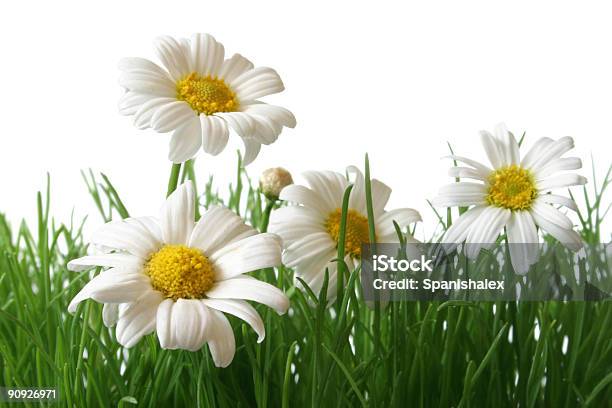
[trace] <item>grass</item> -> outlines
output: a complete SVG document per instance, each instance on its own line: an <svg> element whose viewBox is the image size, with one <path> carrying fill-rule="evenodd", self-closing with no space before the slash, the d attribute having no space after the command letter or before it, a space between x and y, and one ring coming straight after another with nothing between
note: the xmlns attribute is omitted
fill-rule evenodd
<svg viewBox="0 0 612 408"><path fill-rule="evenodd" d="M282 288L291 298L291 310L282 317L265 307L256 306L266 324L266 340L257 345L255 333L238 319L230 318L236 336L237 350L233 363L226 369L215 368L206 346L198 352L160 350L156 337L151 334L130 350L122 348L102 322L101 305L88 300L72 315L65 310L69 302L91 275L66 271L66 262L87 252L82 233L83 223L56 224L51 216L48 190L38 194L38 221L34 227L23 222L13 229L2 214L0 219L0 385L11 387L57 387L60 406L209 406L213 407L382 406L456 407L507 406L534 407L612 406L612 306L610 302L392 302L386 307L368 308L359 296L359 271L342 268L347 282L330 308L323 290L321 297L294 288L292 271L284 268L257 271L253 274ZM239 162L237 177L225 204L242 215L249 224L265 228L270 205L250 183ZM584 191L586 207L581 212L581 234L588 244L602 241L600 226L606 215L601 198L610 181L610 172L594 192ZM83 174L88 188L104 220L129 215L108 177ZM200 206L223 202L210 179L202 190ZM180 180L196 178L192 161L181 170L173 167L169 190ZM444 229L451 218L438 218Z"/></svg>

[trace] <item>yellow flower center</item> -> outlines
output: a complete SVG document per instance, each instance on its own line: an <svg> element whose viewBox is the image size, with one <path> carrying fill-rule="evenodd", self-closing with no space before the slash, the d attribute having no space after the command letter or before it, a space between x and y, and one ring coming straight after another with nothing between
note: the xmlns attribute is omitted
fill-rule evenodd
<svg viewBox="0 0 612 408"><path fill-rule="evenodd" d="M193 72L177 82L176 86L177 92L177 99L187 102L196 112L211 115L218 112L229 112L238 110L238 101L234 92L227 86L223 80L215 77L207 76L201 76L197 73Z"/></svg>
<svg viewBox="0 0 612 408"><path fill-rule="evenodd" d="M529 170L524 169L516 165L512 165L493 171L489 177L489 185L486 200L489 205L491 205L515 211L522 210L528 210L537 196L537 191L533 177Z"/></svg>
<svg viewBox="0 0 612 408"><path fill-rule="evenodd" d="M367 218L353 209L349 209L347 214L345 236L345 253L354 258L360 258L361 254L361 247L362 243L369 243L369 231ZM326 220L325 225L327 231L335 242L338 243L342 213L341 208L338 208L331 212Z"/></svg>
<svg viewBox="0 0 612 408"><path fill-rule="evenodd" d="M176 300L180 298L193 299L203 298L205 293L214 285L214 273L213 266L200 250L180 245L166 245L151 256L145 266L145 273L150 277L153 288L163 293L165 297Z"/></svg>

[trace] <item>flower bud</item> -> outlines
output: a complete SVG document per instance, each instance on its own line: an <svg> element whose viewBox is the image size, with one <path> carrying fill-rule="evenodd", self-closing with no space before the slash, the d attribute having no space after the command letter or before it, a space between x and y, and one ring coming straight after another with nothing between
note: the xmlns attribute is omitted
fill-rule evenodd
<svg viewBox="0 0 612 408"><path fill-rule="evenodd" d="M286 169L279 167L275 168L269 168L262 173L260 179L260 187L263 194L270 200L277 200L282 189L287 186L293 184L293 180L291 174Z"/></svg>

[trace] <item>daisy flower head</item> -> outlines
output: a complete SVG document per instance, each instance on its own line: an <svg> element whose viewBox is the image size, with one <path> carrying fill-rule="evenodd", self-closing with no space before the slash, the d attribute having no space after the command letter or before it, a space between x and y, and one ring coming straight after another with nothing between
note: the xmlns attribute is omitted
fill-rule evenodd
<svg viewBox="0 0 612 408"><path fill-rule="evenodd" d="M452 244L451 249L461 242L466 242L466 255L470 258L476 258L482 248L491 248L505 227L510 250L511 262L517 274L526 274L539 257L538 242L538 227L572 250L579 250L582 246L582 241L578 233L574 231L572 221L554 206L564 206L572 210L577 210L574 201L567 197L550 193L555 190L586 183L586 179L582 176L564 171L580 169L583 165L578 157L561 157L575 146L572 137L565 137L555 140L544 137L536 141L531 149L521 158L518 142L502 123L496 127L494 135L487 131L481 131L481 140L491 166L466 158L454 155L450 157L466 166L450 167L449 176L476 180L472 182L459 181L442 187L434 201L434 205L445 207L459 206L471 208L460 216L445 233L442 242Z"/></svg>
<svg viewBox="0 0 612 408"><path fill-rule="evenodd" d="M326 268L329 272L328 300L335 298L337 287L337 265L335 261L341 221L343 196L346 189L351 181L344 175L331 171L310 171L302 174L309 186L294 184L286 186L280 193L280 199L296 204L278 209L272 213L269 230L279 235L284 243L283 262L287 267L294 268L295 274L304 280L316 294L322 289ZM370 242L366 205L365 182L364 177L356 167L351 166L346 169L354 186L350 195L345 236L345 261L349 268L354 268L360 260L362 244ZM388 243L399 242L393 222L394 220L402 229L422 219L416 210L406 208L384 211L391 193L391 188L376 179L371 179L371 185L376 241ZM412 237L408 236L408 242L417 242Z"/></svg>
<svg viewBox="0 0 612 408"><path fill-rule="evenodd" d="M119 83L126 91L119 101L120 114L134 116L135 126L140 129L151 128L160 133L172 132L169 149L169 159L175 163L181 163L194 157L200 148L212 155L218 155L227 145L230 127L242 139L245 146L244 163L249 164L257 157L262 144L268 145L276 140L284 127L294 127L296 123L293 114L285 108L264 103L257 99L285 90L277 71L267 67L256 67L247 59L238 53L226 59L223 45L207 34L195 34L189 39L178 39L168 36L158 37L155 42L155 51L164 68L144 58L123 58L118 66L121 72Z"/></svg>
<svg viewBox="0 0 612 408"><path fill-rule="evenodd" d="M87 299L92 299L103 304L103 320L108 327L116 325L116 338L126 349L136 344L143 336L156 332L162 348L197 351L207 342L216 366L228 366L235 354L235 341L232 328L224 313L234 315L249 324L258 335L259 343L265 338L265 329L260 315L246 300L260 302L283 314L289 306L288 298L276 287L243 274L255 270L279 265L281 260L281 244L277 236L269 233L259 234L239 217L225 207L210 207L198 222L194 221L195 198L192 184L188 181L167 198L159 217L131 218L106 224L92 235L91 243L101 253L72 260L68 265L69 269L77 271L98 267L106 268L86 284L70 303L68 310L74 314L79 303Z"/></svg>

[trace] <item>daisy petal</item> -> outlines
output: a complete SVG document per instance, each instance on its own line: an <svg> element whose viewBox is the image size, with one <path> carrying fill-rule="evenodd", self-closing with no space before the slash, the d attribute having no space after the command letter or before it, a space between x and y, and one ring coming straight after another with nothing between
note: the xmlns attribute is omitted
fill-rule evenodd
<svg viewBox="0 0 612 408"><path fill-rule="evenodd" d="M443 207L466 206L484 204L487 193L487 187L483 184L466 182L465 181L458 183L451 183L441 187L437 197L433 199L432 204L437 207Z"/></svg>
<svg viewBox="0 0 612 408"><path fill-rule="evenodd" d="M538 257L538 236L536 227L532 217L529 212L523 211L515 211L512 215L508 223L507 230L509 247L511 262L516 273L520 275L526 274L529 270L530 266L536 262Z"/></svg>
<svg viewBox="0 0 612 408"><path fill-rule="evenodd" d="M363 175L359 169L355 166L347 166L346 171L348 175L349 179L353 186L349 199L349 208L357 211L362 214L367 214L366 203L365 184L365 180ZM371 199L375 200L374 195Z"/></svg>
<svg viewBox="0 0 612 408"><path fill-rule="evenodd" d="M236 133L243 138L247 138L252 136L255 131L256 124L252 116L245 113L239 112L219 112L214 115L223 118Z"/></svg>
<svg viewBox="0 0 612 408"><path fill-rule="evenodd" d="M306 259L303 262L296 266L295 270L296 274L304 280L310 286L317 276L324 275L326 266L331 272L331 264L333 264L332 260L337 256L337 249L332 247L326 252L321 253L320 255Z"/></svg>
<svg viewBox="0 0 612 408"><path fill-rule="evenodd" d="M315 294L320 295L323 288L323 284L325 280L325 269L327 268L329 278L328 279L328 283L327 298L328 302L332 302L336 299L337 295L337 262L328 262L325 266L320 273L316 274L309 280L306 276L304 280ZM347 263L350 270L350 257L344 261L349 261Z"/></svg>
<svg viewBox="0 0 612 408"><path fill-rule="evenodd" d="M241 217L240 217L225 207L211 206L202 216L195 226L189 241L189 246L199 248L206 254L211 254L231 243L235 242L237 238L246 238L257 233L252 227L245 225Z"/></svg>
<svg viewBox="0 0 612 408"><path fill-rule="evenodd" d="M488 248L494 244L501 230L508 222L511 216L511 211L496 207L486 207L480 215L475 219L472 227L468 233L466 240L466 256L471 259L475 259L483 248Z"/></svg>
<svg viewBox="0 0 612 408"><path fill-rule="evenodd" d="M200 301L212 309L233 315L244 321L252 327L258 336L257 342L260 343L265 339L265 329L263 321L257 311L247 302L240 300L203 299Z"/></svg>
<svg viewBox="0 0 612 408"><path fill-rule="evenodd" d="M161 348L166 348L173 343L172 323L171 320L174 303L173 299L166 299L158 305L156 316L156 331Z"/></svg>
<svg viewBox="0 0 612 408"><path fill-rule="evenodd" d="M499 152L501 153L503 160L504 166L514 165L518 165L520 161L519 148L518 144L516 140L512 134L507 130L506 126L502 123L497 125L495 131L496 138L498 141Z"/></svg>
<svg viewBox="0 0 612 408"><path fill-rule="evenodd" d="M316 276L325 272L325 268L330 266L327 264L332 264L332 261L336 256L338 252L336 248L330 247L327 251L323 251L316 256L304 259L300 264L295 267L295 273L307 282L307 283L312 281Z"/></svg>
<svg viewBox="0 0 612 408"><path fill-rule="evenodd" d="M536 212L532 212L531 214L534 220L537 225L564 245L574 251L578 251L583 245L581 236L572 229L566 229L553 222Z"/></svg>
<svg viewBox="0 0 612 408"><path fill-rule="evenodd" d="M209 256L209 260L213 262L215 273L215 280L220 281L233 278L241 274L264 268L274 267L280 265L281 261L281 246L279 237L271 233L261 233L232 243L221 248Z"/></svg>
<svg viewBox="0 0 612 408"><path fill-rule="evenodd" d="M142 337L151 333L155 330L157 309L163 298L162 293L153 290L141 296L136 302L128 304L123 304L119 306L119 316L116 329L116 337L118 342L124 347L129 348L135 345Z"/></svg>
<svg viewBox="0 0 612 408"><path fill-rule="evenodd" d="M259 153L261 148L261 143L256 140L252 138L242 138L245 148L243 156L243 165L245 166L251 163L255 160Z"/></svg>
<svg viewBox="0 0 612 408"><path fill-rule="evenodd" d="M521 167L528 169L532 168L534 163L545 153L554 142L552 139L545 137L538 139L522 160L521 163Z"/></svg>
<svg viewBox="0 0 612 408"><path fill-rule="evenodd" d="M227 318L220 311L210 309L209 313L211 318L210 339L208 344L215 366L225 368L232 362L235 354L235 337L231 326Z"/></svg>
<svg viewBox="0 0 612 408"><path fill-rule="evenodd" d="M466 158L461 156L451 155L446 157L465 164L466 164L474 168L483 178L487 178L488 176L493 170L487 166L477 161Z"/></svg>
<svg viewBox="0 0 612 408"><path fill-rule="evenodd" d="M107 327L114 327L117 322L118 318L118 312L119 304L113 303L105 303L102 310L102 314L104 325Z"/></svg>
<svg viewBox="0 0 612 408"><path fill-rule="evenodd" d="M377 235L383 236L396 233L393 221L397 223L399 227L403 229L407 226L411 224L422 220L419 212L413 209L405 208L400 209L396 209L386 212L376 220L376 231Z"/></svg>
<svg viewBox="0 0 612 408"><path fill-rule="evenodd" d="M136 114L142 105L154 97L150 95L136 92L128 91L121 97L118 103L118 109L120 114L127 116Z"/></svg>
<svg viewBox="0 0 612 408"><path fill-rule="evenodd" d="M452 245L445 245L446 250L450 252L456 247L456 244L463 242L467 237L474 223L481 215L487 207L485 206L476 206L463 214L449 227L444 236L443 243Z"/></svg>
<svg viewBox="0 0 612 408"><path fill-rule="evenodd" d="M236 78L245 72L253 69L253 64L246 58L239 54L235 54L230 58L225 60L222 64L219 70L218 77L223 79L226 83L230 84Z"/></svg>
<svg viewBox="0 0 612 408"><path fill-rule="evenodd" d="M156 75L160 76L164 76L169 79L166 71L162 68L153 62L149 60L144 58L134 57L125 57L120 60L118 66L119 70L126 72L149 72Z"/></svg>
<svg viewBox="0 0 612 408"><path fill-rule="evenodd" d="M212 155L217 155L224 150L228 142L229 132L226 121L220 117L201 114L200 119L204 151Z"/></svg>
<svg viewBox="0 0 612 408"><path fill-rule="evenodd" d="M253 120L254 126L252 137L256 139L260 143L267 145L271 144L276 141L282 130L282 126L281 126L269 118L257 115L251 115L251 119Z"/></svg>
<svg viewBox="0 0 612 408"><path fill-rule="evenodd" d="M309 235L326 231L324 227L324 221L321 214L305 207L291 206L277 209L272 213L268 230L280 236L285 247L289 247L296 241Z"/></svg>
<svg viewBox="0 0 612 408"><path fill-rule="evenodd" d="M554 204L564 206L574 211L578 211L576 204L572 199L563 196L552 194L543 194L538 198L543 202L550 204Z"/></svg>
<svg viewBox="0 0 612 408"><path fill-rule="evenodd" d="M474 205L480 205L485 204L485 197L481 194L463 194L454 196L450 195L441 195L435 198L431 203L436 207L449 207L464 206L466 207Z"/></svg>
<svg viewBox="0 0 612 408"><path fill-rule="evenodd" d="M384 183L374 178L371 182L371 193L373 204L372 202L374 215L381 214L384 210L390 197L392 189Z"/></svg>
<svg viewBox="0 0 612 408"><path fill-rule="evenodd" d="M188 181L179 186L167 199L163 206L162 205L160 220L162 235L164 243L169 244L186 245L188 242L195 224L195 201L193 185L191 181Z"/></svg>
<svg viewBox="0 0 612 408"><path fill-rule="evenodd" d="M585 177L575 174L570 173L566 174L562 174L551 177L537 182L537 187L540 192L550 191L550 190L578 185L582 185L587 183L587 179Z"/></svg>
<svg viewBox="0 0 612 408"><path fill-rule="evenodd" d="M156 330L161 347L165 349L183 349L191 351L196 351L200 349L206 341L212 327L211 311L198 300L192 299L179 299L175 301L171 299L166 299L159 304L156 316Z"/></svg>
<svg viewBox="0 0 612 408"><path fill-rule="evenodd" d="M544 218L553 223L563 228L568 229L572 229L573 225L572 221L565 215L550 205L542 202L540 200L536 200L532 206L531 213L537 215L541 218Z"/></svg>
<svg viewBox="0 0 612 408"><path fill-rule="evenodd" d="M110 222L106 224L94 232L90 241L94 245L99 246L107 252L111 250L119 250L126 251L133 255L141 258L145 258L152 252L158 248L160 244L159 238L149 229L139 222L137 218Z"/></svg>
<svg viewBox="0 0 612 408"><path fill-rule="evenodd" d="M288 110L284 108L277 106L264 103L257 103L244 106L242 109L245 113L253 114L261 116L270 118L275 122L281 125L286 127L293 128L296 126L296 121L294 115Z"/></svg>
<svg viewBox="0 0 612 408"><path fill-rule="evenodd" d="M484 195L487 193L487 189L485 185L480 183L466 182L461 182L457 183L450 183L440 188L439 192L442 194L456 195L457 194L480 194Z"/></svg>
<svg viewBox="0 0 612 408"><path fill-rule="evenodd" d="M125 267L131 269L135 269L144 263L144 259L140 257L125 253L109 253L111 254L94 255L86 256L76 259L70 261L67 266L69 270L77 272L82 271L96 267Z"/></svg>
<svg viewBox="0 0 612 408"><path fill-rule="evenodd" d="M155 217L149 216L144 216L142 217L133 217L125 219L128 224L133 225L144 230L149 233L151 237L153 237L156 246L159 246L162 240L161 230L159 226L159 221Z"/></svg>
<svg viewBox="0 0 612 408"><path fill-rule="evenodd" d="M282 200L301 204L308 208L311 208L318 212L324 213L328 213L335 209L327 206L325 202L320 199L319 196L310 189L304 186L293 184L285 187L282 190L279 197Z"/></svg>
<svg viewBox="0 0 612 408"><path fill-rule="evenodd" d="M534 159L529 168L530 168L536 171L548 164L553 160L561 157L565 153L570 150L574 147L574 140L570 137L563 137L558 140L548 144L546 149L544 149L538 157Z"/></svg>
<svg viewBox="0 0 612 408"><path fill-rule="evenodd" d="M339 208L341 205L344 192L348 184L348 182L345 177L338 173L329 171L308 171L303 173L303 176L306 180L312 190L319 195L321 199L325 201L326 205L330 208Z"/></svg>
<svg viewBox="0 0 612 408"><path fill-rule="evenodd" d="M184 46L177 40L169 36L164 36L156 38L154 46L159 59L160 59L169 72L174 82L179 80L190 72L189 62L186 55Z"/></svg>
<svg viewBox="0 0 612 408"><path fill-rule="evenodd" d="M148 100L141 105L136 112L134 116L134 123L137 128L142 130L150 127L153 116L161 107L176 101L176 98L160 97L155 97Z"/></svg>
<svg viewBox="0 0 612 408"><path fill-rule="evenodd" d="M186 102L180 101L176 101L162 105L158 108L153 115L151 121L152 127L157 131L162 133L177 129L187 122L196 117L195 113L191 107Z"/></svg>
<svg viewBox="0 0 612 408"><path fill-rule="evenodd" d="M264 96L280 92L284 90L284 86L279 76L275 70L267 67L258 67L245 72L231 81L230 85L241 101L251 101Z"/></svg>
<svg viewBox="0 0 612 408"><path fill-rule="evenodd" d="M298 265L310 258L319 256L323 253L327 252L330 248L334 248L336 244L327 232L318 232L304 237L296 241L286 248L285 252L283 254L283 262L286 266L291 267Z"/></svg>
<svg viewBox="0 0 612 408"><path fill-rule="evenodd" d="M74 313L79 303L89 298L101 303L127 303L132 302L139 298L142 294L151 289L150 280L147 276L139 272L131 272L118 268L114 268L99 274L86 284L77 295L73 298L68 307L69 313Z"/></svg>
<svg viewBox="0 0 612 408"><path fill-rule="evenodd" d="M493 168L499 168L504 166L505 159L503 154L504 153L500 151L500 147L496 138L495 138L488 131L484 130L480 132L481 137L481 141L483 145L488 158Z"/></svg>
<svg viewBox="0 0 612 408"><path fill-rule="evenodd" d="M460 178L468 178L477 180L486 181L488 177L477 170L471 168L465 167L450 167L447 174L451 177Z"/></svg>
<svg viewBox="0 0 612 408"><path fill-rule="evenodd" d="M216 41L214 37L208 34L194 34L190 41L192 64L194 70L204 76L209 75L215 77L218 73L224 60L224 48L222 44Z"/></svg>
<svg viewBox="0 0 612 408"><path fill-rule="evenodd" d="M576 170L582 168L582 163L581 159L574 157L569 157L567 158L561 158L553 160L538 170L535 174L537 179L540 180L550 176L558 172L570 170Z"/></svg>
<svg viewBox="0 0 612 408"><path fill-rule="evenodd" d="M432 204L435 206L445 207L460 206L479 205L484 203L487 192L487 188L484 184L468 182L461 182L457 183L451 183L444 186L439 190L439 195L433 200Z"/></svg>
<svg viewBox="0 0 612 408"><path fill-rule="evenodd" d="M195 116L177 128L170 139L169 152L168 158L174 163L182 163L193 158L195 156L202 145L202 135L200 126L200 122Z"/></svg>
<svg viewBox="0 0 612 408"><path fill-rule="evenodd" d="M172 321L174 325L174 331L175 338L174 347L191 351L197 351L203 346L207 339L207 327L209 323L210 312L205 306L204 308L199 300L185 299L178 299L175 303L172 312Z"/></svg>
<svg viewBox="0 0 612 408"><path fill-rule="evenodd" d="M287 310L289 306L289 300L285 294L278 288L270 284L245 276L217 282L214 285L206 294L208 298L217 299L226 299L249 300L261 303L275 310L280 314L284 314Z"/></svg>
<svg viewBox="0 0 612 408"><path fill-rule="evenodd" d="M160 74L149 71L133 71L125 72L120 75L119 82L120 85L130 91L162 97L173 97L176 93L176 88L173 82L164 74Z"/></svg>

